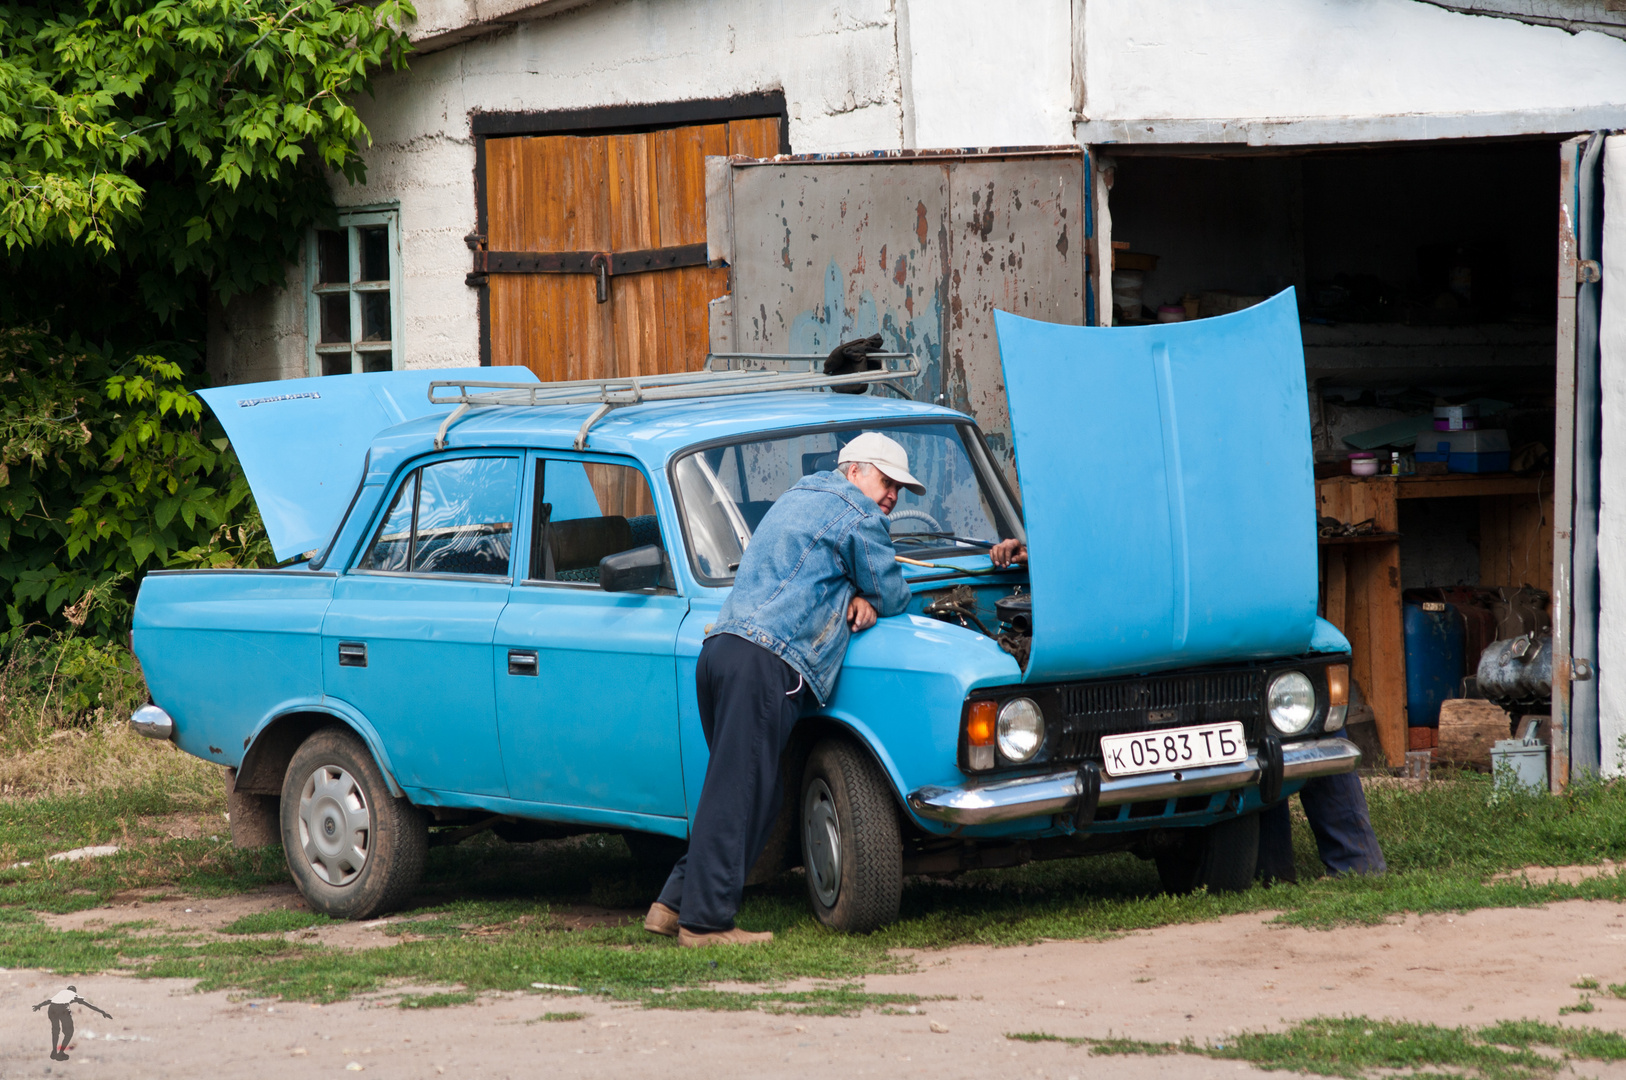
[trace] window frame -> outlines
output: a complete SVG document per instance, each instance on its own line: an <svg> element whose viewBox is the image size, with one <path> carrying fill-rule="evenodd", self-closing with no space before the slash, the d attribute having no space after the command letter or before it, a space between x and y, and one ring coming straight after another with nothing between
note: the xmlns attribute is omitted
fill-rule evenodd
<svg viewBox="0 0 1626 1080"><path fill-rule="evenodd" d="M404 368L404 315L399 207L392 204L339 211L336 230L310 228L306 240L305 281L307 348L307 369L311 376L321 376L323 356L349 355L351 373L362 373L365 353L389 352L392 371ZM359 281L361 269L360 228L383 225L388 231L389 281ZM348 255L347 280L343 283L319 283L320 271L320 232L341 230L346 234ZM382 343L362 341L361 297L366 294L385 290L390 296L390 341ZM321 339L321 296L348 293L350 314L350 342L322 344Z"/></svg>
<svg viewBox="0 0 1626 1080"><path fill-rule="evenodd" d="M344 573L374 577L483 583L513 584L519 575L517 559L519 552L520 530L529 528L529 517L522 522L520 515L528 510L525 500L525 487L527 456L524 450L492 448L472 451L459 450L425 456L409 461L398 470L370 518L355 551L351 555ZM359 565L369 554L403 484L423 469L444 462L471 459L505 459L517 461L519 474L515 492L509 554L509 572L504 575L474 574L439 571L379 570L364 568ZM417 528L417 509L415 504L412 519L413 545Z"/></svg>
<svg viewBox="0 0 1626 1080"><path fill-rule="evenodd" d="M651 471L635 458L617 455L600 455L567 450L533 449L528 455L528 463L532 471L520 480L525 548L522 561L513 564L517 585L544 588L561 588L569 590L588 590L608 596L684 596L683 583L677 569L684 557L682 551L674 549L671 532L664 521L664 509L657 486L653 483ZM535 541L536 485L549 461L622 466L633 469L641 475L651 498L672 585L625 592L607 593L596 583L531 578L529 574L533 559Z"/></svg>

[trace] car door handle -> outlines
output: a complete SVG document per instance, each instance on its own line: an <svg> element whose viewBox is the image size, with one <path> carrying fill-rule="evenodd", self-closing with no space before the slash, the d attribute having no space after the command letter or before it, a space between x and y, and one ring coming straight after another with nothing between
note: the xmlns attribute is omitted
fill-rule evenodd
<svg viewBox="0 0 1626 1080"><path fill-rule="evenodd" d="M366 668L368 664L366 643L361 642L340 642L338 646L339 666L361 667Z"/></svg>
<svg viewBox="0 0 1626 1080"><path fill-rule="evenodd" d="M534 650L522 650L510 649L508 653L508 671L509 675L537 676L539 671L538 653Z"/></svg>

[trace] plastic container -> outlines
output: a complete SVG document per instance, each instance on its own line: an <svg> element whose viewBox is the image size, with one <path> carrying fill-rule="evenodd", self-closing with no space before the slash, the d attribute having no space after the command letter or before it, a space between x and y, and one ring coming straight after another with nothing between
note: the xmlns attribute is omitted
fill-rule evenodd
<svg viewBox="0 0 1626 1080"><path fill-rule="evenodd" d="M1412 727L1438 727L1441 702L1457 695L1464 669L1463 650L1464 629L1461 617L1448 605L1443 603L1405 604L1403 618L1405 651L1408 725Z"/></svg>
<svg viewBox="0 0 1626 1080"><path fill-rule="evenodd" d="M1378 471L1378 462L1374 453L1368 452L1357 452L1349 455L1351 471L1354 476L1375 476Z"/></svg>
<svg viewBox="0 0 1626 1080"><path fill-rule="evenodd" d="M1449 406L1436 406L1433 411L1435 431L1453 431L1472 430L1477 428L1478 409L1474 404Z"/></svg>
<svg viewBox="0 0 1626 1080"><path fill-rule="evenodd" d="M1424 432L1417 437L1414 459L1420 462L1446 462L1449 472L1474 473L1506 471L1510 468L1510 447L1505 429L1482 429L1448 432Z"/></svg>

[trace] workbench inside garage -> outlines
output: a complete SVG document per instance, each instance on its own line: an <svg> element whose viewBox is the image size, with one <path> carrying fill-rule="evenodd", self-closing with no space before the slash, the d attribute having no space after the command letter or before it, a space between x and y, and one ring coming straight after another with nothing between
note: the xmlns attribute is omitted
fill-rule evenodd
<svg viewBox="0 0 1626 1080"><path fill-rule="evenodd" d="M1428 476L1329 477L1317 481L1317 514L1350 525L1372 520L1370 535L1320 538L1320 596L1322 616L1342 631L1351 643L1352 676L1371 712L1389 766L1403 765L1407 746L1406 675L1402 588L1431 583L1401 581L1401 546L1407 542L1399 527L1399 501L1409 499L1473 498L1479 502L1479 587L1531 585L1551 589L1553 540L1553 487L1550 475L1525 477L1508 474L1448 474Z"/></svg>

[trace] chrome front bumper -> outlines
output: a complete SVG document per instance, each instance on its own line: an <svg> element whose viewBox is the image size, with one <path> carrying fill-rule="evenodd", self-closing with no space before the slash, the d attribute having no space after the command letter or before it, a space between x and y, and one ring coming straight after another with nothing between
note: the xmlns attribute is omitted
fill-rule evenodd
<svg viewBox="0 0 1626 1080"><path fill-rule="evenodd" d="M1081 792L1076 770L950 787L925 786L908 795L909 807L922 817L957 825L988 824L1070 812L1075 808ZM1261 771L1257 757L1251 756L1241 763L1151 773L1119 778L1101 777L1099 805L1104 806L1216 793L1258 783ZM1360 750L1346 738L1332 737L1284 745L1283 782L1352 771L1359 764Z"/></svg>

